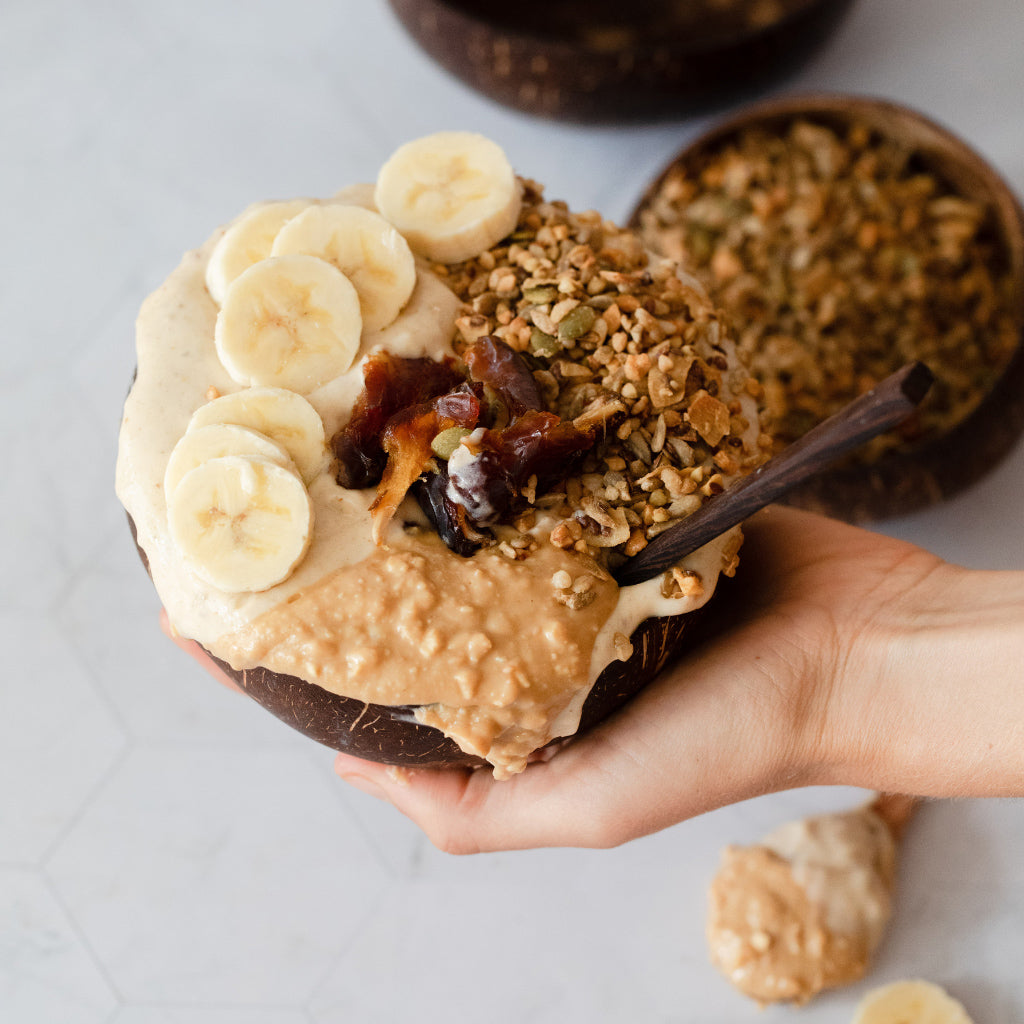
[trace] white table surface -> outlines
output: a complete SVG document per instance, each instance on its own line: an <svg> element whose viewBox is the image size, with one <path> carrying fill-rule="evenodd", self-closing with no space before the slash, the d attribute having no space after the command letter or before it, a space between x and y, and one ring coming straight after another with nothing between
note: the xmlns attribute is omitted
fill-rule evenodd
<svg viewBox="0 0 1024 1024"><path fill-rule="evenodd" d="M1024 1022L1024 812L1019 801L932 803L919 815L906 844L896 917L870 980L799 1010L756 1010L709 967L703 936L706 888L724 843L752 840L782 820L859 801L856 790L799 790L729 808L609 852L557 850L457 859L437 852L395 811L347 788L332 775L331 755L208 679L159 634L156 599L137 560L112 485L118 415L133 365L133 317L143 297L216 226L254 199L326 192L368 178L401 141L446 126L481 130L503 143L518 168L545 183L549 194L621 219L654 173L706 120L624 128L583 128L535 121L473 95L418 53L379 0L174 0L5 0L0 7L0 194L4 195L0 284L2 468L0 625L6 657L0 684L0 1020L5 1024L305 1024L444 1021L728 1024L841 1024L868 986L914 975L944 984L967 1004L978 1024ZM862 0L833 41L787 88L850 90L914 104L966 137L1024 194L1024 2L1016 0ZM882 527L973 567L1024 567L1024 445L966 497Z"/></svg>

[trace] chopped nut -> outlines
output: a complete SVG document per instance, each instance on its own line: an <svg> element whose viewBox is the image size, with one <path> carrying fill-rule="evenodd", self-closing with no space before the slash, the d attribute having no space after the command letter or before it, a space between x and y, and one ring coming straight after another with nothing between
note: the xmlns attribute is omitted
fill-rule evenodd
<svg viewBox="0 0 1024 1024"><path fill-rule="evenodd" d="M656 410L675 403L677 397L667 374L661 369L655 368L650 370L648 377L648 389L651 401Z"/></svg>
<svg viewBox="0 0 1024 1024"><path fill-rule="evenodd" d="M522 495L529 504L534 504L536 497L536 492L538 481L536 474L531 474L525 486L522 491Z"/></svg>
<svg viewBox="0 0 1024 1024"><path fill-rule="evenodd" d="M596 599L596 592L592 590L583 592L569 591L560 591L556 590L554 593L555 600L573 610L578 610L586 607Z"/></svg>
<svg viewBox="0 0 1024 1024"><path fill-rule="evenodd" d="M613 643L618 660L625 662L629 660L633 653L634 647L628 636L620 632L616 632L613 637Z"/></svg>
<svg viewBox="0 0 1024 1024"><path fill-rule="evenodd" d="M514 519L513 524L514 528L524 534L528 534L533 529L536 524L537 514L535 510L531 508L522 512ZM531 540L531 544L537 543Z"/></svg>
<svg viewBox="0 0 1024 1024"><path fill-rule="evenodd" d="M568 313L579 305L579 300L574 298L566 298L556 303L551 309L550 315L553 322L559 324L565 317Z"/></svg>
<svg viewBox="0 0 1024 1024"><path fill-rule="evenodd" d="M588 495L581 500L584 528L593 536L588 536L589 542L599 547L614 547L626 542L631 534L623 509L614 509L600 499Z"/></svg>
<svg viewBox="0 0 1024 1024"><path fill-rule="evenodd" d="M552 584L555 589L560 590L567 590L571 588L573 580L571 575L565 570L557 570L552 577Z"/></svg>
<svg viewBox="0 0 1024 1024"><path fill-rule="evenodd" d="M475 313L470 315L462 316L456 320L456 327L464 342L470 344L491 333L488 318L481 314Z"/></svg>
<svg viewBox="0 0 1024 1024"><path fill-rule="evenodd" d="M667 424L663 414L658 417L655 425L655 429L652 435L651 442L651 449L653 453L657 453L661 452L664 446L667 435Z"/></svg>
<svg viewBox="0 0 1024 1024"><path fill-rule="evenodd" d="M646 547L648 542L643 530L639 529L631 530L630 536L623 549L625 554L630 557L638 553Z"/></svg>
<svg viewBox="0 0 1024 1024"><path fill-rule="evenodd" d="M665 597L678 599L689 598L700 598L704 592L703 582L699 573L691 570L674 567L664 575L662 585L662 592Z"/></svg>
<svg viewBox="0 0 1024 1024"><path fill-rule="evenodd" d="M588 592L593 590L594 578L585 574L573 581L572 588L573 592L579 594Z"/></svg>
<svg viewBox="0 0 1024 1024"><path fill-rule="evenodd" d="M696 395L687 408L686 417L700 436L709 444L713 446L717 445L729 431L729 416L728 409L722 402L702 390Z"/></svg>
<svg viewBox="0 0 1024 1024"><path fill-rule="evenodd" d="M562 521L552 529L550 536L551 543L556 547L564 549L572 547L575 541L570 531L568 523Z"/></svg>
<svg viewBox="0 0 1024 1024"><path fill-rule="evenodd" d="M630 353L626 359L626 378L633 383L642 380L650 372L651 366L651 361L650 356L646 353Z"/></svg>

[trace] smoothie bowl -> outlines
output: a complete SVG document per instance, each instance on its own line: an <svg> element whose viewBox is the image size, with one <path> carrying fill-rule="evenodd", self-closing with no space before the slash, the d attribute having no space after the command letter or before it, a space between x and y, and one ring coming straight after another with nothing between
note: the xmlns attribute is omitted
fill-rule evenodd
<svg viewBox="0 0 1024 1024"><path fill-rule="evenodd" d="M631 232L544 198L540 186L515 174L500 147L478 135L449 131L411 142L392 155L373 185L352 186L333 196L255 204L189 254L142 307L137 324L137 373L123 413L116 484L145 564L176 632L201 644L250 695L293 727L334 748L397 766L490 765L498 778L517 773L545 747L603 718L649 680L684 642L720 578L736 568L741 534L732 530L647 583L619 588L613 570L763 461L770 445L758 422L758 387L743 369L704 290L669 261L651 259Z"/></svg>

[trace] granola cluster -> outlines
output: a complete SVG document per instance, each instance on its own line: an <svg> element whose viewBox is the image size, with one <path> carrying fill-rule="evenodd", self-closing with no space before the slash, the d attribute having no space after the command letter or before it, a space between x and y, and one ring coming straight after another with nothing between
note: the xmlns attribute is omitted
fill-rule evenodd
<svg viewBox="0 0 1024 1024"><path fill-rule="evenodd" d="M705 285L726 314L741 350L765 390L766 423L781 448L910 361L923 360L936 374L936 383L918 413L897 432L875 439L858 458L870 463L887 450L935 439L970 414L1005 368L1020 340L1008 269L1003 266L985 204L960 195L928 168L912 147L857 122L842 131L808 118L797 118L782 129L749 128L688 164L677 164L639 214L639 234L650 248L678 260Z"/></svg>
<svg viewBox="0 0 1024 1024"><path fill-rule="evenodd" d="M581 429L599 428L599 438L579 470L554 491L528 495L530 506L515 524L525 533L542 510L558 517L550 538L558 547L575 549L606 565L641 551L653 537L724 489L728 480L761 464L772 442L759 430L755 405L761 389L736 360L716 312L703 288L669 261L652 262L633 233L614 226L593 212L571 213L563 202L545 201L537 184L526 180L523 209L516 231L504 244L460 265L432 267L467 305L457 324L457 349L487 336L499 338L528 361L548 409ZM668 578L677 593L700 583L682 575ZM513 556L528 550L528 541L504 541ZM572 581L559 580L563 593L574 594Z"/></svg>

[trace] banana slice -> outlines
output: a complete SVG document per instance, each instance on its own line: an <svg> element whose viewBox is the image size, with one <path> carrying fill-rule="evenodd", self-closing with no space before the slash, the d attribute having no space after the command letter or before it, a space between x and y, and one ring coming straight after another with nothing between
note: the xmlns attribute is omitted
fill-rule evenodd
<svg viewBox="0 0 1024 1024"><path fill-rule="evenodd" d="M414 252L436 261L453 264L478 255L514 231L523 199L513 168L501 148L486 137L470 132L440 132L402 145L380 169L375 190L375 202L381 214L405 236Z"/></svg>
<svg viewBox="0 0 1024 1024"><path fill-rule="evenodd" d="M282 388L268 387L253 387L219 397L199 407L193 415L185 436L211 424L232 424L248 428L268 438L284 449L294 463L303 480L308 484L327 467L327 452L324 426L319 414L307 400L297 393Z"/></svg>
<svg viewBox="0 0 1024 1024"><path fill-rule="evenodd" d="M920 980L908 980L890 984L869 992L858 1005L852 1024L973 1024L963 1006L940 987L932 983Z"/></svg>
<svg viewBox="0 0 1024 1024"><path fill-rule="evenodd" d="M258 204L249 209L230 225L214 247L207 266L205 278L208 291L218 305L222 305L229 286L239 275L255 263L269 256L275 237L286 222L310 206L312 201L307 199L291 200Z"/></svg>
<svg viewBox="0 0 1024 1024"><path fill-rule="evenodd" d="M349 369L358 351L362 325L358 294L349 279L332 264L306 253L268 258L252 265L230 284L216 321L214 339L219 358L232 379L248 385L275 385L306 394Z"/></svg>
<svg viewBox="0 0 1024 1024"><path fill-rule="evenodd" d="M363 326L368 330L381 329L394 321L410 297L416 282L415 260L407 242L391 224L377 213L355 205L328 204L310 207L284 225L274 241L271 255L278 256L299 253L307 253L332 263L351 280L359 296Z"/></svg>
<svg viewBox="0 0 1024 1024"><path fill-rule="evenodd" d="M229 455L254 456L265 458L293 471L298 472L291 458L283 447L264 435L249 428L229 423L211 423L186 432L172 450L164 475L164 493L169 497L186 474L204 462Z"/></svg>
<svg viewBox="0 0 1024 1024"><path fill-rule="evenodd" d="M172 538L195 573L216 588L231 593L264 591L288 578L308 550L313 531L313 505L304 484L295 472L261 457L226 456L209 460L185 474L170 497L167 520Z"/></svg>

